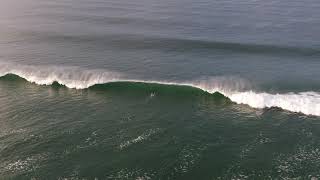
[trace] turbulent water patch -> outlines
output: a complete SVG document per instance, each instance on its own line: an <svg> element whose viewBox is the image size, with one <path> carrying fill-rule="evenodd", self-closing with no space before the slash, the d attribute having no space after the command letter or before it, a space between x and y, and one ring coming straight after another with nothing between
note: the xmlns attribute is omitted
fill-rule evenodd
<svg viewBox="0 0 320 180"><path fill-rule="evenodd" d="M16 172L18 173L31 171L36 169L39 168L41 162L47 159L49 155L45 154L39 154L37 155L31 156L24 159L19 159L13 162L10 162L3 167L3 170L0 170L0 173L5 172L3 173L10 172ZM2 164L1 166L3 166Z"/></svg>
<svg viewBox="0 0 320 180"><path fill-rule="evenodd" d="M147 131L135 138L124 142L120 144L120 147L119 145L120 150L122 150L126 148L127 148L132 145L143 141L148 139L151 136L157 133L161 129L152 129Z"/></svg>
<svg viewBox="0 0 320 180"><path fill-rule="evenodd" d="M145 170L139 169L135 169L131 170L127 169L121 169L121 170L112 174L108 176L107 175L107 179L119 179L124 180L128 179L145 180L150 180L154 178L155 174L151 172L152 173L143 171Z"/></svg>

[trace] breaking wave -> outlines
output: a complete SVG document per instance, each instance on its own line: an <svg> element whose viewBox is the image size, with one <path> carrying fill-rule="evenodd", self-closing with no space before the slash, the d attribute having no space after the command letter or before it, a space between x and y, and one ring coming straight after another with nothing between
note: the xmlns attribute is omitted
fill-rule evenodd
<svg viewBox="0 0 320 180"><path fill-rule="evenodd" d="M95 85L116 82L131 82L150 83L166 85L187 86L197 88L209 93L213 93L218 92L228 98L235 103L248 105L254 108L265 108L278 107L288 111L304 113L303 114L320 116L320 92L306 92L294 93L272 94L265 92L258 92L248 89L249 83L243 79L226 77L215 77L199 80L180 82L156 81L141 80L128 78L126 75L116 72L101 70L89 70L76 67L43 66L22 65L9 63L0 63L0 77L12 74L16 75L30 82L40 85L50 85L56 82L69 88L84 89L91 87Z"/></svg>

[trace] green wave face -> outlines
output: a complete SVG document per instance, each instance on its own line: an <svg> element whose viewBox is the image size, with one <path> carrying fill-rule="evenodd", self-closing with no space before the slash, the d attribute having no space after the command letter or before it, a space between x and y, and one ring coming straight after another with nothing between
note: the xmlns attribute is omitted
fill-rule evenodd
<svg viewBox="0 0 320 180"><path fill-rule="evenodd" d="M20 77L20 76L13 74L7 74L5 75L0 77L0 80L3 81L8 81L23 82L23 81L26 82L28 81L26 80L25 79Z"/></svg>
<svg viewBox="0 0 320 180"><path fill-rule="evenodd" d="M198 88L185 85L174 85L154 83L138 82L120 81L122 82L113 82L102 84L97 84L92 86L87 89L83 89L82 91L95 91L99 92L104 91L107 93L112 93L142 95L149 95L150 97L161 96L165 96L175 98L189 98L191 99L197 97L201 97L210 98L221 101L222 100L228 102L230 100L222 94L218 92L213 93L209 93ZM6 82L19 83L29 83L28 81L15 74L7 74L7 75L0 77L0 81ZM49 86L52 88L67 88L66 86L62 85L56 81Z"/></svg>
<svg viewBox="0 0 320 180"><path fill-rule="evenodd" d="M109 83L91 86L90 89L95 90L102 90L107 89L105 90L111 89L115 90L119 92L124 92L128 91L133 92L149 92L160 93L169 95L186 96L192 95L193 96L197 95L198 96L210 96L211 94L204 91L200 89L194 87L179 85L169 85L153 83L135 82L113 82Z"/></svg>

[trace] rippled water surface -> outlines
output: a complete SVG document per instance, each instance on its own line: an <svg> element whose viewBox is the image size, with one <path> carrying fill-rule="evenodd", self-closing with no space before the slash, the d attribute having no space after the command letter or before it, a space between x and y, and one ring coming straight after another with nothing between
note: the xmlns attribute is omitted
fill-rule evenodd
<svg viewBox="0 0 320 180"><path fill-rule="evenodd" d="M0 5L0 179L197 179L320 179L320 61L320 2L315 0L297 1L265 1L257 0L253 1L163 0L154 1L98 0L87 1L83 0L1 0Z"/></svg>

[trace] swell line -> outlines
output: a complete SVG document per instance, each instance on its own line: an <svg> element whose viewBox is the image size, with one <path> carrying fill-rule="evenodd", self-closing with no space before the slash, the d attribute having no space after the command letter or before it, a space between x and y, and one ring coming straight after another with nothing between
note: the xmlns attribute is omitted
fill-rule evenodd
<svg viewBox="0 0 320 180"><path fill-rule="evenodd" d="M119 49L158 49L169 51L170 50L187 52L193 50L204 50L202 49L230 51L238 53L253 54L278 55L301 56L320 56L320 51L319 47L308 47L288 46L284 46L265 44L243 43L219 41L206 40L163 37L147 36L138 34L134 35L134 34L90 35L61 34L53 33L29 32L19 33L20 36L33 38L27 40L30 42L48 42L57 43L63 41L67 41L73 43L82 43L96 45L99 47L105 47Z"/></svg>
<svg viewBox="0 0 320 180"><path fill-rule="evenodd" d="M123 74L116 72L101 70L89 70L76 67L43 66L38 66L22 65L6 63L0 63L0 78L9 74L16 75L30 82L40 85L51 85L56 82L69 88L84 89L91 87L95 85L116 82L134 82L158 84L164 85L187 86L197 88L209 93L213 93L218 92L228 98L235 103L248 105L254 108L265 108L278 107L290 111L303 113L307 115L311 115L320 116L320 92L306 92L294 93L272 94L265 92L256 92L253 90L243 90L246 85L246 81L237 78L215 77L203 80L197 80L182 82L160 81L133 79L128 78Z"/></svg>

